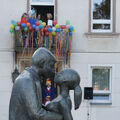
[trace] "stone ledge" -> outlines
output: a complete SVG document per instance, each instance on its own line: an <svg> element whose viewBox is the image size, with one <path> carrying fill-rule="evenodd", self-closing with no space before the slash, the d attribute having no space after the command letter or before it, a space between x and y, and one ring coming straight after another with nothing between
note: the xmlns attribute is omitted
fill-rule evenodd
<svg viewBox="0 0 120 120"><path fill-rule="evenodd" d="M111 33L95 33L89 32L84 34L89 37L118 37L120 34L120 33L115 33L117 32L113 33L115 32Z"/></svg>

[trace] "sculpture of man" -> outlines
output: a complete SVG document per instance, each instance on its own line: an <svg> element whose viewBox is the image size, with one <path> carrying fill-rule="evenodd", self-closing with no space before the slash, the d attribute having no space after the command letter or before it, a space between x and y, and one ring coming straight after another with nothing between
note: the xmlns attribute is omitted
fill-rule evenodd
<svg viewBox="0 0 120 120"><path fill-rule="evenodd" d="M17 78L13 86L10 102L9 111L9 120L63 120L63 119L62 115L58 114L58 113L46 111L43 107L42 109L42 99L41 82L40 84L41 77L44 77L45 79L54 75L54 65L56 61L56 60L52 53L46 49L44 48L40 48L36 50L32 57L31 67L25 69Z"/></svg>

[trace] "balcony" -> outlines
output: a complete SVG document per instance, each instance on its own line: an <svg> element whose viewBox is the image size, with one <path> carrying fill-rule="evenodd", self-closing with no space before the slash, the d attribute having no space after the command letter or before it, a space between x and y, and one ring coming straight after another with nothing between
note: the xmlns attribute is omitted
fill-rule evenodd
<svg viewBox="0 0 120 120"><path fill-rule="evenodd" d="M30 25L30 23L25 24L25 23L20 24L17 22L13 23L10 28L11 36L13 37L14 41L14 48L16 56L19 54L20 54L23 56L27 56L27 54L31 56L32 56L33 53L37 48L44 47L50 50L56 57L57 61L62 61L64 64L65 65L63 66L68 65L70 68L71 47L72 49L72 35L74 31L74 28L70 25L61 25L57 24L52 26L47 26L46 23L37 23L37 21L35 25Z"/></svg>

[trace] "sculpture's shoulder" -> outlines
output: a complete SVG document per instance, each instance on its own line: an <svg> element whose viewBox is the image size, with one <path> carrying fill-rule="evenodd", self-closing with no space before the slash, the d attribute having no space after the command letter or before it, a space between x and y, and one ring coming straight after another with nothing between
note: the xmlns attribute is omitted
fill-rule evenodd
<svg viewBox="0 0 120 120"><path fill-rule="evenodd" d="M23 90L28 87L31 86L32 86L33 82L32 81L33 77L32 79L30 72L26 70L25 70L17 77L13 86L13 91L17 91L16 90L18 91Z"/></svg>

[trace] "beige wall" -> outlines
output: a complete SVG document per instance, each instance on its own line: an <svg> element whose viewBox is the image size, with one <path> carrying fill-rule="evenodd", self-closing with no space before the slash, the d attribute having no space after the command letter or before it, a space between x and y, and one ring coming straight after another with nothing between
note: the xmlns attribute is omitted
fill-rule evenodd
<svg viewBox="0 0 120 120"><path fill-rule="evenodd" d="M10 98L12 85L11 74L13 71L13 54L12 43L12 39L10 37L9 29L11 24L11 20L13 19L15 20L19 20L23 12L25 12L26 8L26 0L2 0L0 4L0 37L0 120L8 120L9 101Z"/></svg>
<svg viewBox="0 0 120 120"><path fill-rule="evenodd" d="M107 36L95 35L91 35L87 36L84 34L88 32L89 14L89 0L58 0L58 23L61 24L65 24L65 20L70 20L72 25L74 26L76 31L73 36L72 53L71 64L72 68L73 68L78 71L81 77L81 83L82 89L87 86L89 86L89 77L88 72L89 72L88 68L89 64L110 64L114 65L115 73L112 82L112 105L95 105L90 107L91 115L92 120L113 120L116 116L116 118L120 118L120 102L119 104L120 98L120 86L119 88L120 80L120 73L119 75L120 67L120 36L118 35L113 36L105 35ZM11 23L9 22L13 19L15 20L19 20L22 13L26 11L26 0L3 0L0 5L0 16L1 14L0 23L0 42L1 40L0 47L0 92L0 120L8 120L8 112L9 100L11 92L12 85L11 78L11 73L13 70L13 56L12 41L10 37L9 28ZM74 120L87 120L87 109L86 105L87 105L85 100L83 100L80 109L76 111L72 110ZM116 0L117 2L116 7L116 32L120 34L120 17L119 12L120 14L120 0ZM72 100L73 102L73 90L71 93Z"/></svg>

